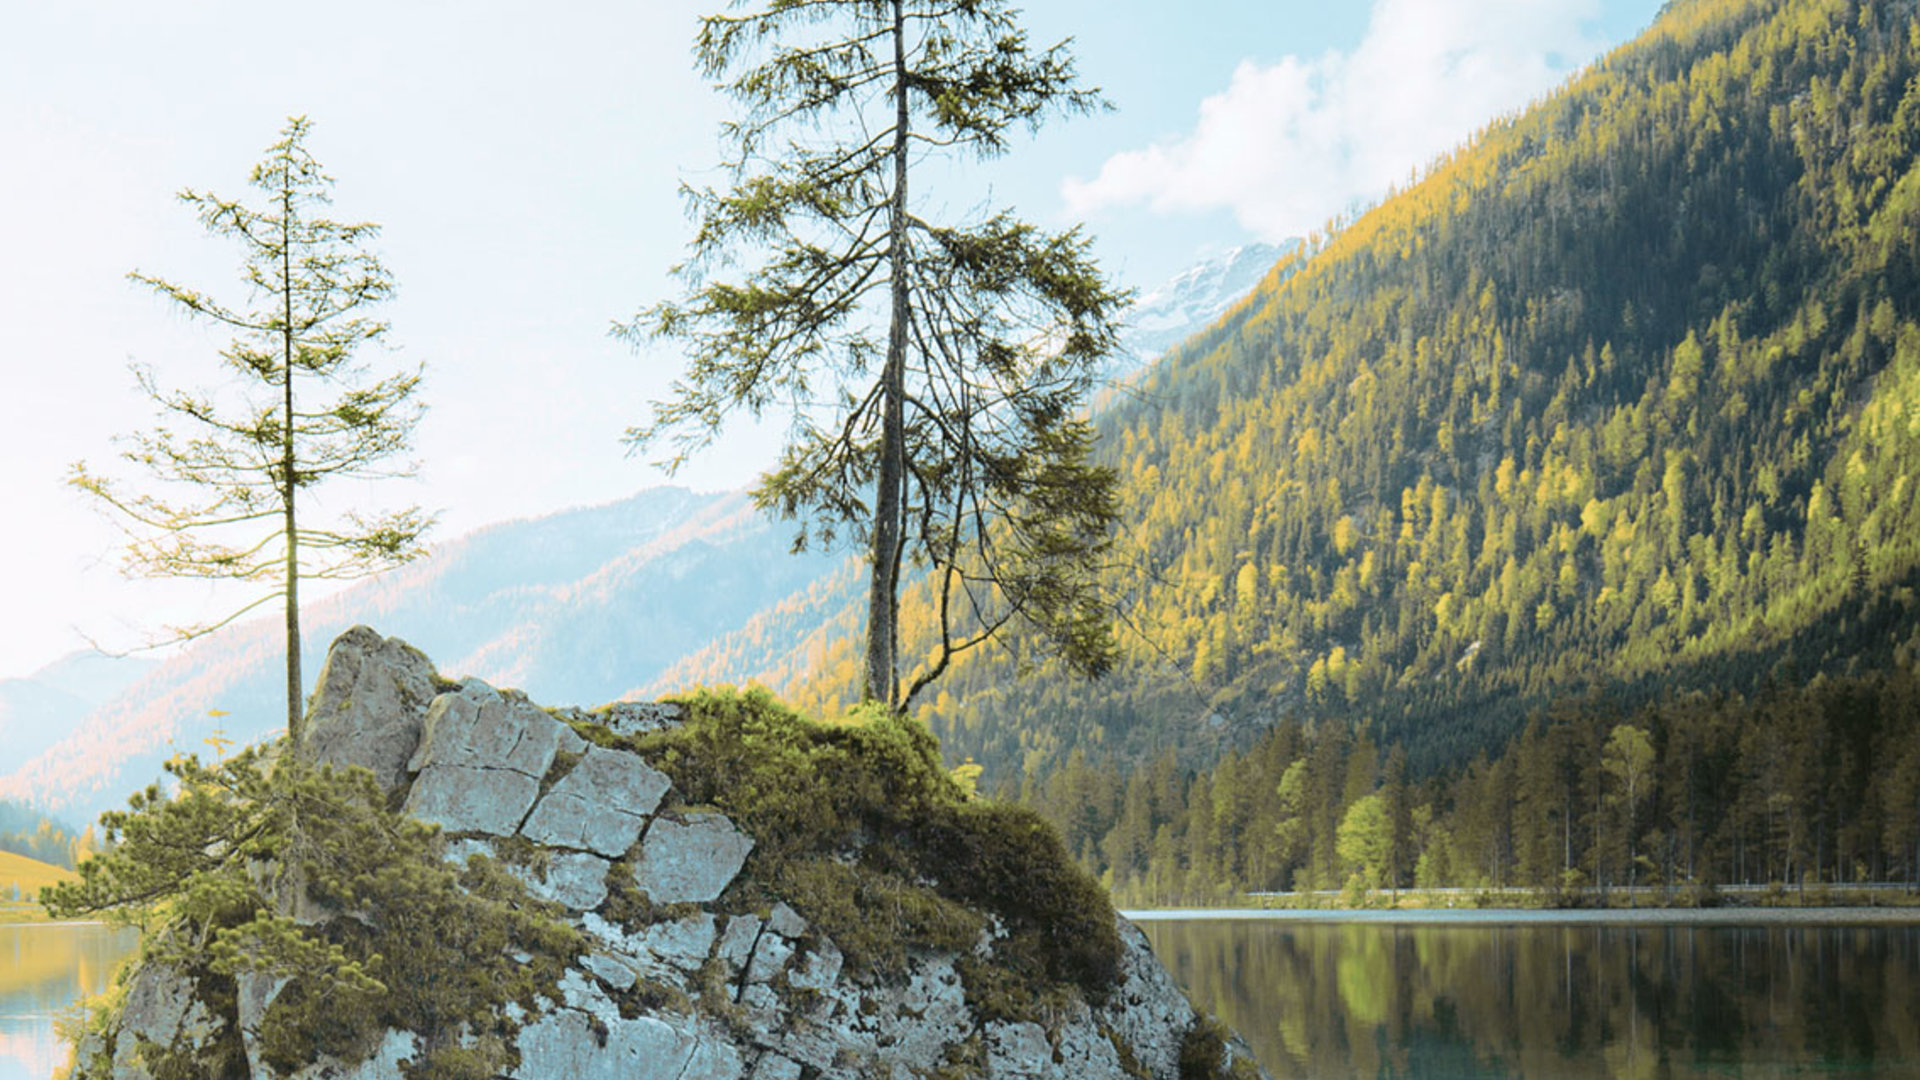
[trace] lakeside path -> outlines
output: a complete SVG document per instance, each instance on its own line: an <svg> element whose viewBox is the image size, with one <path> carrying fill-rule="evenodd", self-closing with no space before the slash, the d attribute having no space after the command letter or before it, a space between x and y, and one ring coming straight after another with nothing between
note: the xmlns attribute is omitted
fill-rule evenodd
<svg viewBox="0 0 1920 1080"><path fill-rule="evenodd" d="M1823 907L1813 908L1729 908L1551 909L1403 909L1398 910L1206 908L1124 910L1120 913L1133 922L1242 920L1267 922L1487 926L1526 925L1758 926L1843 926L1920 925L1920 908Z"/></svg>

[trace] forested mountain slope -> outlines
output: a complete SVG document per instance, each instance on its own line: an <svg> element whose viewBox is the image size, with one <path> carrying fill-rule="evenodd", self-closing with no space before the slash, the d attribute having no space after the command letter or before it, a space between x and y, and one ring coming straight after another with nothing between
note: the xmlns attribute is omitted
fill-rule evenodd
<svg viewBox="0 0 1920 1080"><path fill-rule="evenodd" d="M1920 30L1914 4L1841 0L1679 0L1645 33L1522 114L1500 121L1412 187L1313 245L1217 324L1173 353L1098 418L1105 459L1125 475L1128 564L1117 579L1127 654L1119 672L1096 684L1074 683L1021 645L956 666L923 711L953 757L979 758L991 782L1056 768L1072 748L1129 761L1263 729L1284 714L1371 722L1378 739L1407 742L1415 772L1504 744L1530 712L1557 699L1599 693L1631 705L1683 687L1738 688L1914 662L1920 558L1920 85ZM851 646L841 643L803 699L850 685ZM909 601L905 625L927 624L923 596Z"/></svg>

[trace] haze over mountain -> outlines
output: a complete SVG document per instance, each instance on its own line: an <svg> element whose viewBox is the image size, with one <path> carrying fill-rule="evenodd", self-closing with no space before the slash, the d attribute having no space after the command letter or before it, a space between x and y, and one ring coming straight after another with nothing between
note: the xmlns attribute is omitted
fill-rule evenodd
<svg viewBox="0 0 1920 1080"><path fill-rule="evenodd" d="M449 676L473 675L524 689L540 701L561 704L596 703L618 698L715 634L738 625L751 611L819 576L833 563L829 556L791 556L787 531L757 516L746 496L660 487L612 504L495 525L438 546L431 557L308 607L305 613L306 673L315 677L329 641L352 623L367 623L411 641L447 663ZM268 619L233 627L156 666L104 701L89 702L75 693L61 670L25 683L19 698L36 710L27 724L6 724L10 746L26 746L33 756L9 756L0 781L0 799L31 805L79 824L157 777L160 763L176 751L211 753L203 741L217 732L245 743L269 734L284 722L279 627ZM91 665L124 682L132 669L97 659L62 663Z"/></svg>
<svg viewBox="0 0 1920 1080"><path fill-rule="evenodd" d="M791 609L812 597L841 601L863 588L855 562L838 555L789 556L787 527L758 519L743 494L706 495L661 488L624 501L486 528L436 547L431 558L307 608L305 671L313 677L330 637L354 622L367 622L455 663L454 671L525 689L539 701L597 703L641 689L652 697L682 687L685 656L697 654L724 631L736 631L756 613ZM203 740L218 730L245 742L274 730L278 685L271 661L279 633L271 619L215 636L168 663L79 653L24 679L0 681L0 797L29 802L82 821L147 782L172 750L205 751ZM1154 358L1185 328L1205 324L1267 273L1280 248L1255 244L1209 259L1145 294L1135 305L1118 375ZM773 673L755 673L789 682L806 672ZM835 625L834 632L857 636L858 625Z"/></svg>

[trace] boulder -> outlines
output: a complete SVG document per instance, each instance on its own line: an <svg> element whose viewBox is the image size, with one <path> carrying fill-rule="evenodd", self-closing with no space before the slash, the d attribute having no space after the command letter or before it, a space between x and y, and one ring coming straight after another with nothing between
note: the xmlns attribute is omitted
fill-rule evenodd
<svg viewBox="0 0 1920 1080"><path fill-rule="evenodd" d="M521 867L509 867L528 884L529 891L542 898L551 900L575 911L588 911L597 907L605 900L608 892L606 876L611 863L587 852L553 852L548 855L544 873Z"/></svg>
<svg viewBox="0 0 1920 1080"><path fill-rule="evenodd" d="M205 1002L198 996L198 983L183 972L165 964L149 963L136 970L129 984L113 1055L113 1077L129 1080L150 1080L153 1076L143 1046L193 1055L217 1035L224 1022L212 1015Z"/></svg>
<svg viewBox="0 0 1920 1080"><path fill-rule="evenodd" d="M622 857L630 849L670 785L667 777L630 753L589 745L577 765L542 797L520 830L529 840L545 845L592 851L610 858Z"/></svg>
<svg viewBox="0 0 1920 1080"><path fill-rule="evenodd" d="M525 700L505 697L477 680L467 680L458 691L441 694L433 700L426 713L423 735L408 767L418 773L406 805L408 812L425 821L439 824L451 832L476 832L499 836L511 836L522 824L558 751L563 725Z"/></svg>
<svg viewBox="0 0 1920 1080"><path fill-rule="evenodd" d="M723 964L728 980L735 980L748 965L752 957L755 946L762 932L763 922L758 916L751 914L733 916L727 921L716 952Z"/></svg>
<svg viewBox="0 0 1920 1080"><path fill-rule="evenodd" d="M538 779L544 776L555 758L564 725L518 694L502 694L478 679L467 679L457 691L437 695L430 704L425 717L423 737L407 768L415 772L446 765L509 770Z"/></svg>
<svg viewBox="0 0 1920 1080"><path fill-rule="evenodd" d="M636 883L652 903L708 902L716 899L741 869L754 843L721 814L698 814L677 822L663 817L656 819L646 833L634 871Z"/></svg>
<svg viewBox="0 0 1920 1080"><path fill-rule="evenodd" d="M435 696L435 669L425 655L398 638L384 638L366 626L354 626L334 641L319 674L306 714L303 744L308 759L317 763L370 768L384 787L391 789L404 782L408 763L420 743L426 709Z"/></svg>
<svg viewBox="0 0 1920 1080"><path fill-rule="evenodd" d="M618 1016L592 1017L575 1010L559 1010L526 1027L518 1041L522 1064L513 1075L521 1080L679 1080L692 1053L696 1038L667 1021L645 1016L630 1020Z"/></svg>

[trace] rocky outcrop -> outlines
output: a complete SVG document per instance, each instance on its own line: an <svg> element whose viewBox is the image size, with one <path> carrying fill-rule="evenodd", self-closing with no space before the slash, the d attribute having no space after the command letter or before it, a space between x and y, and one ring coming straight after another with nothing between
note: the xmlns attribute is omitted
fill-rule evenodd
<svg viewBox="0 0 1920 1080"><path fill-rule="evenodd" d="M685 716L675 706L623 705L595 711L541 709L519 695L470 680L457 686L440 681L417 650L357 627L335 642L312 705L308 753L320 760L372 768L413 816L438 824L449 838L445 858L462 865L478 855L496 859L538 896L563 907L588 946L540 1009L515 1014L516 1080L810 1080L823 1077L1156 1078L1181 1078L1199 1018L1135 928L1121 919L1119 979L1100 1001L1058 993L1024 1012L983 996L981 983L1012 976L990 971L1002 925L992 917L971 949L910 948L904 966L881 974L857 971L834 939L787 903L741 876L756 842L719 811L682 804L667 776L618 737L670 729ZM253 1036L279 987L248 979L224 998L227 1017L177 971L151 964L136 973L112 1038L81 1047L81 1064L110 1055L114 1076L148 1076L142 1050L213 1038L229 1022L242 1034L254 1076L272 1076L253 1051ZM297 1076L392 1080L405 1076L426 1033L388 1031L364 1061L316 1061ZM1213 1038L1216 1075L1258 1075L1242 1045Z"/></svg>
<svg viewBox="0 0 1920 1080"><path fill-rule="evenodd" d="M409 763L420 741L425 713L436 696L434 667L424 654L396 638L383 638L369 627L355 626L336 639L321 670L306 718L306 744L315 761L343 766L356 765L370 769L381 784L390 789L406 782Z"/></svg>

